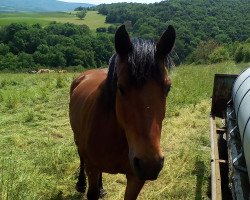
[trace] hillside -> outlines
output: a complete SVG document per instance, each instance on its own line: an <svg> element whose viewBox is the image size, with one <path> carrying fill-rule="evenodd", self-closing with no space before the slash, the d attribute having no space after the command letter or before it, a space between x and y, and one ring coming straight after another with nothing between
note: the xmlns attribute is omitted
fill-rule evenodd
<svg viewBox="0 0 250 200"><path fill-rule="evenodd" d="M249 13L250 4L250 0L213 0L209 1L205 0L169 0L147 5L148 4L129 3L107 4L97 6L98 11L102 14L107 15L106 20L109 23L131 23L129 27L132 33L136 37L142 37L148 39L156 38L160 36L169 24L173 24L177 31L176 51L181 61L185 60L190 53L194 51L197 46L203 42L214 40L219 44L229 44L238 41L245 41L250 35L250 11Z"/></svg>
<svg viewBox="0 0 250 200"><path fill-rule="evenodd" d="M80 6L85 7L89 7L94 6L93 4L77 3L71 3L63 2L56 0L38 0L40 1L32 0L6 0L4 1L0 1L0 12L4 12L23 11L27 11L42 12L61 11L67 11L74 10L75 8Z"/></svg>

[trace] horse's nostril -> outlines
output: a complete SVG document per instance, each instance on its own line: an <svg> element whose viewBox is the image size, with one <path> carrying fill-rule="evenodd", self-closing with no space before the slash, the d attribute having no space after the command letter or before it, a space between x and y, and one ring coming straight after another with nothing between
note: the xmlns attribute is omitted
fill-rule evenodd
<svg viewBox="0 0 250 200"><path fill-rule="evenodd" d="M161 158L151 160L139 159L138 157L134 157L133 160L133 165L135 172L139 179L144 180L155 180L158 176L159 173L163 166L164 162L164 157L159 157Z"/></svg>

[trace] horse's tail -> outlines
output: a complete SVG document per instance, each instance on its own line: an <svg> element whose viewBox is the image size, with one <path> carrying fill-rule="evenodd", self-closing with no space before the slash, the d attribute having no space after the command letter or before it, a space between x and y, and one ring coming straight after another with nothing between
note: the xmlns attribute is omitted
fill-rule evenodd
<svg viewBox="0 0 250 200"><path fill-rule="evenodd" d="M71 97L74 90L80 83L85 77L84 73L83 75L82 73L81 75L74 79L71 85L70 90L70 95Z"/></svg>

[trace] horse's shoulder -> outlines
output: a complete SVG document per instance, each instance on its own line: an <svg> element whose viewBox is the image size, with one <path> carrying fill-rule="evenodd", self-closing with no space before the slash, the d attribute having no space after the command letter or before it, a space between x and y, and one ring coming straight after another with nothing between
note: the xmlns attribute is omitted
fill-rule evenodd
<svg viewBox="0 0 250 200"><path fill-rule="evenodd" d="M74 79L71 85L70 90L70 96L71 96L74 90L81 82L85 77L85 74L83 73L81 73L78 77Z"/></svg>
<svg viewBox="0 0 250 200"><path fill-rule="evenodd" d="M107 76L107 68L102 68L104 69L96 69L88 70L82 73L76 78L73 81L71 85L70 91L70 95L72 95L73 92L76 87L83 81L88 81L93 82L98 84L98 82L102 82Z"/></svg>

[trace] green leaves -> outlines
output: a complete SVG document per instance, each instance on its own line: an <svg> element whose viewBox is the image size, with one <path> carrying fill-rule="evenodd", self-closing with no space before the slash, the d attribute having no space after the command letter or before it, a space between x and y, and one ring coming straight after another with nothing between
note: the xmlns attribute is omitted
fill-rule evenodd
<svg viewBox="0 0 250 200"><path fill-rule="evenodd" d="M91 34L89 28L85 25L77 25L68 23L64 24L54 22L44 28L36 24L32 26L17 23L1 28L0 29L0 70L23 70L40 68L41 66L48 67L58 68L74 66L83 66L84 68L95 67L100 67L107 64L109 59L113 53L114 49L111 36L105 33Z"/></svg>
<svg viewBox="0 0 250 200"><path fill-rule="evenodd" d="M85 18L87 11L86 10L82 10L78 12L76 13L78 14L76 14L79 19L82 20L84 18Z"/></svg>
<svg viewBox="0 0 250 200"><path fill-rule="evenodd" d="M171 1L162 1L159 3L150 4L126 3L122 3L105 5L105 4L97 6L98 12L107 16L106 21L110 23L124 23L129 20L132 24L132 28L131 31L133 36L148 39L158 39L168 25L172 25L175 27L177 35L177 40L175 46L175 50L179 58L179 63L187 60L201 42L206 42L213 39L220 44L228 44L232 42L246 40L250 33L249 25L247 23L249 14L249 1L245 0L226 0L216 1L194 0L187 1L185 0L173 0Z"/></svg>

